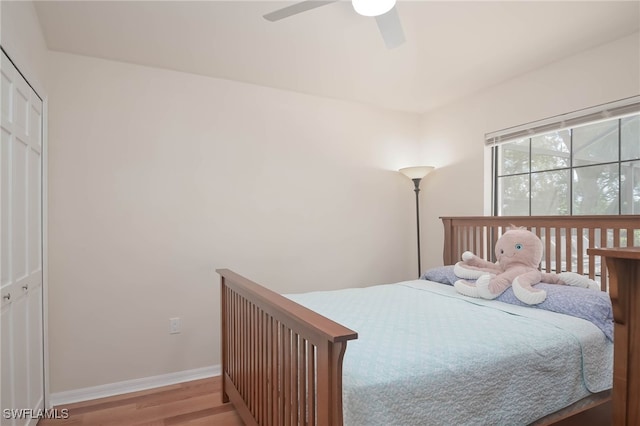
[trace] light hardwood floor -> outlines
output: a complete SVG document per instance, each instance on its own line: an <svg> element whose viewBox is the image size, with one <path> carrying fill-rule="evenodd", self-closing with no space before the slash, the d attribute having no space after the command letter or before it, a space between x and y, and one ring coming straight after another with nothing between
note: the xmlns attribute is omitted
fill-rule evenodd
<svg viewBox="0 0 640 426"><path fill-rule="evenodd" d="M243 423L231 404L221 404L221 385L219 377L188 382L150 390L55 407L60 410L66 407L69 411L68 419L48 420L40 420L37 426L163 426L178 425L242 426Z"/></svg>
<svg viewBox="0 0 640 426"><path fill-rule="evenodd" d="M58 409L69 408L69 418L64 420L41 420L37 426L176 426L180 425L195 426L243 426L243 423L231 404L221 404L221 378L219 377L194 381L133 393L56 407ZM554 426L611 426L611 403L608 402L570 419L565 419Z"/></svg>

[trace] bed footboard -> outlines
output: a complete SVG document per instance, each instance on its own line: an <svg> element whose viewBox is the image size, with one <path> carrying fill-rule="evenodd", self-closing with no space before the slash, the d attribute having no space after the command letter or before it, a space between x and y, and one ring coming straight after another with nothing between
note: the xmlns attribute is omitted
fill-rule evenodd
<svg viewBox="0 0 640 426"><path fill-rule="evenodd" d="M357 339L357 333L243 277L227 269L218 269L221 279L222 386L224 402L231 401L246 425L342 425L342 363L348 340Z"/></svg>

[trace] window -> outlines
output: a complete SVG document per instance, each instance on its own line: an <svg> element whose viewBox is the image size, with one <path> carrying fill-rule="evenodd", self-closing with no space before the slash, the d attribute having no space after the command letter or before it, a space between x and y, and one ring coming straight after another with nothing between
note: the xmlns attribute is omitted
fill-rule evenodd
<svg viewBox="0 0 640 426"><path fill-rule="evenodd" d="M599 121L581 122L571 127L561 126L565 120L554 125L558 130L543 131L550 125L546 123L538 127L543 132L522 128L509 132L517 138L509 137L507 142L502 142L504 135L490 138L490 143L501 142L493 147L493 170L494 176L493 207L495 215L579 215L640 214L640 120L639 103L635 103L633 112L614 118L602 120L602 115L598 115Z"/></svg>

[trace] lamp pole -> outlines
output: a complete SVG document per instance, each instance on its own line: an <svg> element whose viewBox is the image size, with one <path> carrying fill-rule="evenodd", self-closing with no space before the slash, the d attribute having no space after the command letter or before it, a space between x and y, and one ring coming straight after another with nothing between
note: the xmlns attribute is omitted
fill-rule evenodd
<svg viewBox="0 0 640 426"><path fill-rule="evenodd" d="M420 227L419 204L419 195L421 178L413 178L415 195L416 205L416 218L417 240L417 245L418 267L418 278L422 277L421 276L421 258L420 235Z"/></svg>
<svg viewBox="0 0 640 426"><path fill-rule="evenodd" d="M431 166L418 166L416 167L408 167L398 170L404 175L411 179L414 183L414 187L416 204L416 217L417 239L418 270L418 278L421 278L421 258L420 235L420 225L419 202L420 181L435 168Z"/></svg>

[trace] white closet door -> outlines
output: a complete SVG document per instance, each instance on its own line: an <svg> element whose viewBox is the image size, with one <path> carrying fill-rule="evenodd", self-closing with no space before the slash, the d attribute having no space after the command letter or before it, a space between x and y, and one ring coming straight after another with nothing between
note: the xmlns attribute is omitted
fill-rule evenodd
<svg viewBox="0 0 640 426"><path fill-rule="evenodd" d="M1 242L0 249L1 337L0 363L1 367L1 425L35 425L38 420L27 411L22 416L6 415L5 409L14 410L33 410L34 415L44 407L43 341L42 252L42 102L6 56L2 52L0 97L2 98L1 127L0 178L1 197L0 206Z"/></svg>

